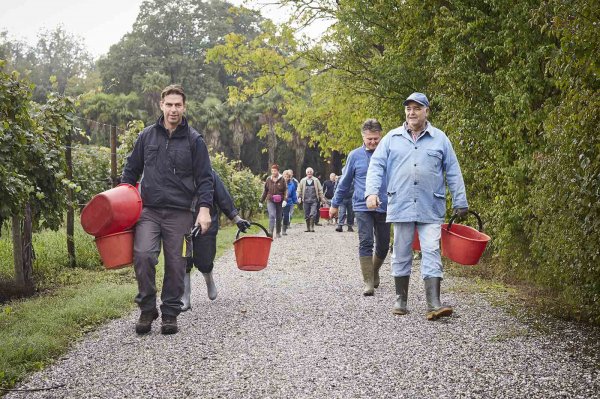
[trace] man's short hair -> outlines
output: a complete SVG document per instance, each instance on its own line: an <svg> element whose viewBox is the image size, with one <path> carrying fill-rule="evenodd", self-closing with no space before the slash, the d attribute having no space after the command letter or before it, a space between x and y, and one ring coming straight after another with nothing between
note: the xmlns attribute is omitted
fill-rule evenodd
<svg viewBox="0 0 600 399"><path fill-rule="evenodd" d="M168 95L172 94L181 95L183 99L183 103L185 104L186 100L186 96L184 90L182 86L177 84L172 84L174 85L170 85L163 89L161 93L161 100L162 100Z"/></svg>
<svg viewBox="0 0 600 399"><path fill-rule="evenodd" d="M382 132L382 127L380 123L377 119L371 118L372 119L368 119L363 123L362 127L362 131L363 135L366 131L377 132Z"/></svg>

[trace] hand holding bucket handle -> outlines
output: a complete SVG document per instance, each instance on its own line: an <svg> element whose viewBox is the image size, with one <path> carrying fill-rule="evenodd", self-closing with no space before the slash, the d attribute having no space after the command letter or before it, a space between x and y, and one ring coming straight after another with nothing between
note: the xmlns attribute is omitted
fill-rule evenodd
<svg viewBox="0 0 600 399"><path fill-rule="evenodd" d="M483 232L483 223L479 214L474 211L470 210L469 209L468 213L472 214L477 218L478 224L478 231ZM455 214L450 218L449 224L448 222L447 230L449 231L451 227L455 220L458 216L459 215Z"/></svg>
<svg viewBox="0 0 600 399"><path fill-rule="evenodd" d="M272 239L272 234L269 234L269 233L266 228L261 225L261 224L253 222L249 222L250 225L254 225L257 226L262 229L265 233L267 237L271 237ZM239 229L236 235L236 240L238 239L240 234L243 231Z"/></svg>

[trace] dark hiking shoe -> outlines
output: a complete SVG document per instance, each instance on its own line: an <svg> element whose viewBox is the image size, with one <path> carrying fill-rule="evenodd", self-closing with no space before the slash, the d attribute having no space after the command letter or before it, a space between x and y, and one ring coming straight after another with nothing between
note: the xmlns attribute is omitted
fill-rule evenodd
<svg viewBox="0 0 600 399"><path fill-rule="evenodd" d="M158 311L155 309L151 311L142 311L139 318L135 328L137 334L145 334L151 332L151 326L153 321L158 318Z"/></svg>
<svg viewBox="0 0 600 399"><path fill-rule="evenodd" d="M339 226L334 230L338 232L343 232L343 226Z"/></svg>
<svg viewBox="0 0 600 399"><path fill-rule="evenodd" d="M162 317L162 321L161 332L163 335L174 334L178 332L177 320L177 316L163 315Z"/></svg>
<svg viewBox="0 0 600 399"><path fill-rule="evenodd" d="M347 231L350 232L354 232L354 230L352 226L348 226L348 227Z"/></svg>

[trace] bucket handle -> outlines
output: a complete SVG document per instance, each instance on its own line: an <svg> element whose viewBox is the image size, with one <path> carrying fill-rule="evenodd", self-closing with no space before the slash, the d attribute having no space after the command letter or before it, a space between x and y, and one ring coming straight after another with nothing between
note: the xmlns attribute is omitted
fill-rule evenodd
<svg viewBox="0 0 600 399"><path fill-rule="evenodd" d="M254 225L257 226L262 229L265 233L267 237L271 237L272 239L272 234L269 234L266 228L260 224L255 222L250 222L250 225ZM236 240L238 239L240 234L242 231L238 229L238 231L236 235Z"/></svg>
<svg viewBox="0 0 600 399"><path fill-rule="evenodd" d="M483 223L479 214L474 211L470 210L468 212L476 217L478 222L478 230L479 232L483 232ZM457 216L456 214L451 217L447 227L446 229L449 231Z"/></svg>

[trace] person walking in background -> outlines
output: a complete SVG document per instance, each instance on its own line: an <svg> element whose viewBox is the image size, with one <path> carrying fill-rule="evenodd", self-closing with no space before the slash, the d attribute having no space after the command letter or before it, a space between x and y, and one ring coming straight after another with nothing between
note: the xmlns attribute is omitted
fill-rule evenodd
<svg viewBox="0 0 600 399"><path fill-rule="evenodd" d="M358 225L359 246L358 250L361 271L363 276L364 286L363 295L368 296L374 295L374 288L379 287L380 281L379 273L388 251L390 240L390 224L385 222L387 205L385 180L379 189L379 193L382 199L378 207L371 209L367 208L365 197L365 188L367 172L371 158L381 139L382 131L381 124L375 119L368 119L363 124L361 132L363 141L363 145L351 151L347 158L342 177L333 198L329 216L334 217L338 215L338 209L354 184L354 193L352 197L352 205Z"/></svg>
<svg viewBox="0 0 600 399"><path fill-rule="evenodd" d="M318 210L318 204L320 200L324 202L325 200L321 183L317 178L313 176L314 172L312 168L308 167L306 170L306 176L300 182L298 187L297 196L298 203L303 203L306 223L306 228L305 232L314 232L314 228L316 217Z"/></svg>
<svg viewBox="0 0 600 399"><path fill-rule="evenodd" d="M150 332L152 323L159 315L156 305L156 267L162 243L164 251L164 276L161 296L162 334L173 334L178 332L177 318L181 310L181 298L184 292L184 280L186 272L186 259L182 254L185 235L189 234L194 223L200 227L203 234L207 232L211 224L210 208L213 202L213 176L207 147L200 134L189 126L184 116L186 96L181 86L171 85L162 90L160 105L162 113L156 123L144 129L135 142L132 153L128 157L120 181L134 186L143 173L141 183L142 213L135 227L134 250L134 266L138 287L138 293L135 300L141 311L135 330L139 335ZM194 222L194 209L198 206L198 214Z"/></svg>
<svg viewBox="0 0 600 399"><path fill-rule="evenodd" d="M219 229L219 220L220 212L224 213L226 217L235 222L239 230L243 232L250 226L249 222L241 218L238 211L235 207L234 202L231 196L218 174L213 169L214 194L213 204L210 210L211 220L210 228L203 234L197 234L192 237L193 249L192 257L188 257L187 264L186 273L184 281L185 285L181 310L184 311L191 309L191 271L194 265L203 274L207 288L207 293L210 300L216 299L217 295L217 290L213 275L214 260L216 255L217 237Z"/></svg>
<svg viewBox="0 0 600 399"><path fill-rule="evenodd" d="M336 180L336 175L335 173L331 173L328 180L326 180L323 184L324 197L326 198L327 202L327 206L330 206L331 200L333 197L335 188ZM334 222L334 218L330 218L329 220L328 218L328 224Z"/></svg>
<svg viewBox="0 0 600 399"><path fill-rule="evenodd" d="M279 166L275 164L271 166L271 175L266 179L263 192L261 198L261 203L267 200L267 209L269 217L269 234L272 235L275 227L276 233L277 238L281 238L281 233L283 206L286 205L287 195L287 185L284 178L279 172Z"/></svg>
<svg viewBox="0 0 600 399"><path fill-rule="evenodd" d="M299 183L299 182L294 176L293 168L288 170L290 172L291 176L291 183L292 183L294 187L294 191L296 194ZM290 215L289 219L291 220L293 218L293 214L296 207L295 206L290 208ZM291 223L288 227L288 229L291 228ZM296 196L296 204L298 203L297 198Z"/></svg>
<svg viewBox="0 0 600 399"><path fill-rule="evenodd" d="M352 183L349 190L342 200L339 206L337 227L336 230L338 232L343 232L343 227L346 223L348 227L348 232L353 232L354 218L354 213L352 203L352 199L354 192L354 184ZM337 189L338 184L343 175L336 177L336 182L334 190L334 193Z"/></svg>
<svg viewBox="0 0 600 399"><path fill-rule="evenodd" d="M397 298L393 308L393 314L403 315L408 313L407 302L409 280L412 267L412 244L415 228L418 232L422 255L421 274L424 281L427 306L427 319L432 320L453 314L452 307L440 303L440 287L443 276L440 248L441 226L445 218L446 208L446 182L451 193L454 213L461 218L467 214L468 208L465 187L459 164L451 143L445 133L428 123L429 101L423 93L412 93L404 102L406 120L403 125L389 132L379 145L372 156L368 171L366 185L367 206L371 209L379 207L380 201L388 200L387 222L393 222L394 240L392 259L392 274L395 280ZM388 186L388 192L386 197L381 188Z"/></svg>
<svg viewBox="0 0 600 399"><path fill-rule="evenodd" d="M296 202L297 202L296 185L293 180L291 170L286 170L283 172L283 176L286 182L288 195L287 202L283 207L283 226L282 235L287 235L287 230L291 223L291 217L292 211Z"/></svg>

